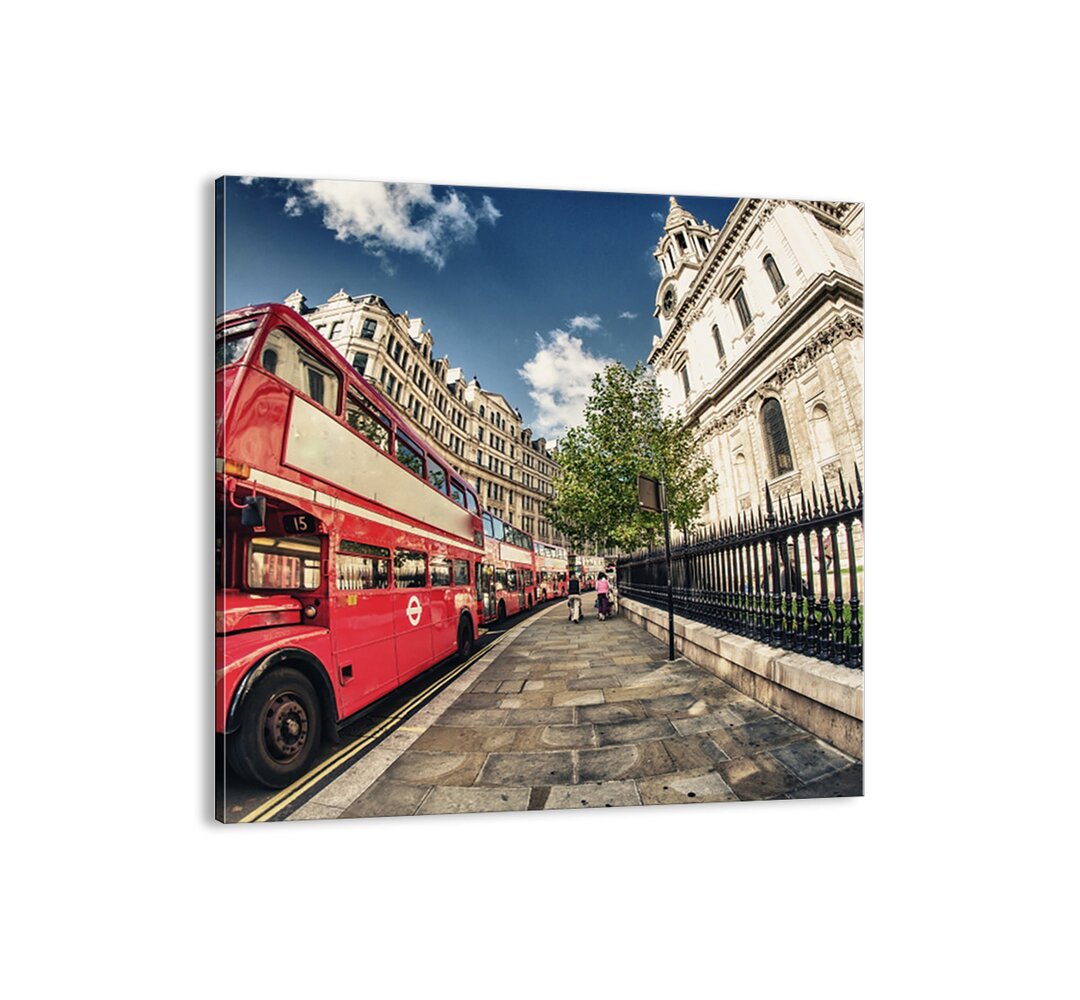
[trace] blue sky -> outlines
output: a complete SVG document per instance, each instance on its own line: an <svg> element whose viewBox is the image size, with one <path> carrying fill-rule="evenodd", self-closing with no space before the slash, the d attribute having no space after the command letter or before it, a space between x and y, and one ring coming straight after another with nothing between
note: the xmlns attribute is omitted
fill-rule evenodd
<svg viewBox="0 0 1080 1000"><path fill-rule="evenodd" d="M351 295L379 293L394 311L421 317L434 336L436 355L445 354L486 389L506 395L537 433L556 438L580 415L592 374L613 358L630 365L647 357L658 324L652 315L658 272L651 253L661 235L670 193L695 216L721 228L737 199L684 196L676 191L647 195L526 189L228 177L225 186L225 308L281 300L298 287L315 306L343 287Z"/></svg>

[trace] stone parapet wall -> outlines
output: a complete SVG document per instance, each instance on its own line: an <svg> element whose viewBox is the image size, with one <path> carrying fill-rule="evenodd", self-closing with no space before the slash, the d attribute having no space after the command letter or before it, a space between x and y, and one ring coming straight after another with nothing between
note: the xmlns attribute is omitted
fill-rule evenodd
<svg viewBox="0 0 1080 1000"><path fill-rule="evenodd" d="M863 672L787 651L686 619L675 615L675 645L677 653L774 711L846 753L861 760L863 755ZM667 641L667 612L633 600L619 598L619 612L663 641Z"/></svg>

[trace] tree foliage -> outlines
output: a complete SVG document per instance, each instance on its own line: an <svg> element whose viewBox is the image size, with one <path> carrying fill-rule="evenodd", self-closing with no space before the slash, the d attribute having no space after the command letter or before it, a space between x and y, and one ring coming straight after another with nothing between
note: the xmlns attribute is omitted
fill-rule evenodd
<svg viewBox="0 0 1080 1000"><path fill-rule="evenodd" d="M625 550L658 543L662 538L662 516L638 508L638 475L666 481L669 515L673 524L685 532L694 522L714 488L715 476L693 433L682 427L679 418L662 414L661 389L639 361L631 371L621 364L611 365L593 378L583 426L570 429L558 448L559 472L554 482L554 495L546 510L553 525L576 543L594 541L606 550L614 546Z"/></svg>

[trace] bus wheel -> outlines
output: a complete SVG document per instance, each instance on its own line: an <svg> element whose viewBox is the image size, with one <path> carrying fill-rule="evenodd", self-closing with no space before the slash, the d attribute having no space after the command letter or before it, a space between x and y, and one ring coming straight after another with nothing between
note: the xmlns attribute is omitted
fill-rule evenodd
<svg viewBox="0 0 1080 1000"><path fill-rule="evenodd" d="M504 601L500 601L498 604L497 613L497 619L498 623L504 622L506 618L506 610Z"/></svg>
<svg viewBox="0 0 1080 1000"><path fill-rule="evenodd" d="M458 636L457 640L459 657L464 660L470 656L474 648L474 636L471 622L468 617L462 617L459 623Z"/></svg>
<svg viewBox="0 0 1080 1000"><path fill-rule="evenodd" d="M286 668L271 672L258 681L244 705L240 727L233 740L233 765L246 777L272 788L283 788L304 773L319 743L321 725L316 694L309 680L296 669Z"/></svg>

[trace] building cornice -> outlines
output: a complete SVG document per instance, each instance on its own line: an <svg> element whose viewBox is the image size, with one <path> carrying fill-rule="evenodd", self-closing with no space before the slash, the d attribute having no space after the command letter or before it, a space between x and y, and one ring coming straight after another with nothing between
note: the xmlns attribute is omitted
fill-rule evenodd
<svg viewBox="0 0 1080 1000"><path fill-rule="evenodd" d="M836 316L812 337L802 348L773 368L771 372L736 403L722 412L700 423L699 430L702 435L710 436L727 431L737 426L743 418L751 414L758 403L771 395L777 395L788 382L811 369L822 355L830 351L839 342L863 337L863 321L860 315L846 312ZM703 411L722 397L722 388L718 386L716 390L702 397L686 417L687 424L700 421Z"/></svg>

